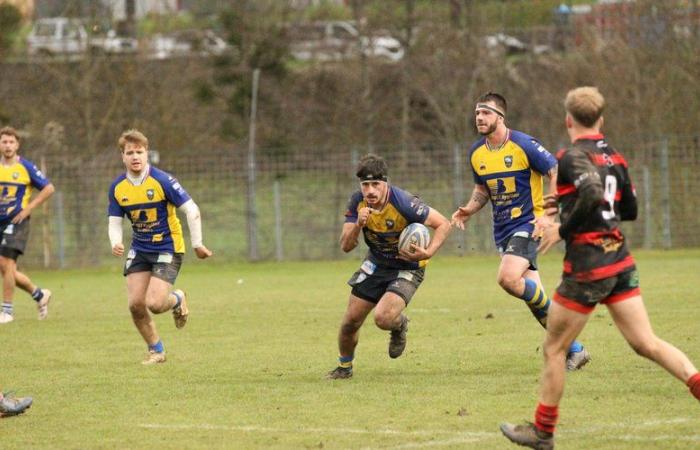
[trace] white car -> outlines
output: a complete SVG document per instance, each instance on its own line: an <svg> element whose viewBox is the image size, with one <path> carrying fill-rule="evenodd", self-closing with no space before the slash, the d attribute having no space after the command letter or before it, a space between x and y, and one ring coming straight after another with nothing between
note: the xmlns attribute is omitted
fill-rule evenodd
<svg viewBox="0 0 700 450"><path fill-rule="evenodd" d="M47 18L36 21L27 38L27 47L29 55L79 54L86 51L88 47L88 37L84 27L80 21L76 19L58 17L56 18Z"/></svg>
<svg viewBox="0 0 700 450"><path fill-rule="evenodd" d="M404 57L404 50L398 40L390 36L362 36L352 22L342 21L332 21L328 22L317 22L308 24L290 25L287 29L290 52L296 59L303 60L336 61L357 56L361 52L367 56L385 58L392 61L397 61Z"/></svg>
<svg viewBox="0 0 700 450"><path fill-rule="evenodd" d="M27 37L27 46L29 55L43 55L47 56L60 55L80 55L89 50L96 53L119 54L136 52L138 48L138 40L129 37L118 36L114 30L109 30L105 36L89 36L83 23L77 19L61 17L38 19Z"/></svg>

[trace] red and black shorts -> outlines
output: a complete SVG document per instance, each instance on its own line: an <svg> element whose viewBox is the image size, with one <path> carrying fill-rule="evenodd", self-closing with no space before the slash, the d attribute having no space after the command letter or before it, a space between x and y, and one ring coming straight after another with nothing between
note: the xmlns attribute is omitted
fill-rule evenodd
<svg viewBox="0 0 700 450"><path fill-rule="evenodd" d="M583 282L564 278L557 288L553 300L565 307L572 310L587 314L591 313L597 304L611 304L625 300L640 294L639 281L639 274L634 265L631 269L615 276L599 280Z"/></svg>

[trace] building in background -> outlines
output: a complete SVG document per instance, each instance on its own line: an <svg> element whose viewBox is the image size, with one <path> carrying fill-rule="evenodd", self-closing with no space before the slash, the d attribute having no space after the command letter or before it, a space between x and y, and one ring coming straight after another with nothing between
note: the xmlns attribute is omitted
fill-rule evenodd
<svg viewBox="0 0 700 450"><path fill-rule="evenodd" d="M149 14L169 14L176 13L182 9L182 0L102 0L103 4L111 11L112 20L117 21L124 21L131 17L137 20Z"/></svg>

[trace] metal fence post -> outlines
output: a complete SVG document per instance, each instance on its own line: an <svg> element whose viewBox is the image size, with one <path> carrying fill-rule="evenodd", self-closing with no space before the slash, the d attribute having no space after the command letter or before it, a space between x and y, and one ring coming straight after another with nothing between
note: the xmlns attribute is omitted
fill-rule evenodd
<svg viewBox="0 0 700 450"><path fill-rule="evenodd" d="M255 69L253 72L249 131L248 154L247 193L247 209L248 241L249 259L255 261L259 259L257 236L257 222L256 199L255 185L256 177L256 166L255 151L256 129L257 101L260 69Z"/></svg>
<svg viewBox="0 0 700 450"><path fill-rule="evenodd" d="M663 247L667 249L672 247L671 225L671 204L669 171L668 138L664 137L662 140L660 148L661 152L660 159L661 191L661 205L663 205L663 228L662 232L663 238Z"/></svg>
<svg viewBox="0 0 700 450"><path fill-rule="evenodd" d="M653 241L653 229L651 209L651 205L652 191L649 170L648 166L643 166L642 171L643 179L644 205L644 237L643 244L644 248L651 248Z"/></svg>
<svg viewBox="0 0 700 450"><path fill-rule="evenodd" d="M64 208L63 191L57 191L53 197L54 199L56 211L56 224L58 247L58 254L59 268L65 268L65 225Z"/></svg>
<svg viewBox="0 0 700 450"><path fill-rule="evenodd" d="M455 144L453 147L453 197L454 209L460 206L464 200L464 191L463 168L461 155L462 153L462 149L460 144ZM459 256L463 256L465 252L465 232L457 232L458 252Z"/></svg>
<svg viewBox="0 0 700 450"><path fill-rule="evenodd" d="M280 181L276 179L273 184L273 200L275 215L275 253L277 261L281 261L284 259L282 233L282 220L281 197Z"/></svg>

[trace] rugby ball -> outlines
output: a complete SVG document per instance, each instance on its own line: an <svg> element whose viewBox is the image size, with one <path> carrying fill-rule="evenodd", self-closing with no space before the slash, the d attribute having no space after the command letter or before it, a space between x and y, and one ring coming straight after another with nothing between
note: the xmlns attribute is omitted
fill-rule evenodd
<svg viewBox="0 0 700 450"><path fill-rule="evenodd" d="M414 244L419 247L423 248L427 248L430 242L430 234L427 227L420 223L410 223L402 232L399 238L399 242L398 244L399 250L404 250L412 254L411 244Z"/></svg>

